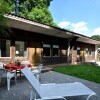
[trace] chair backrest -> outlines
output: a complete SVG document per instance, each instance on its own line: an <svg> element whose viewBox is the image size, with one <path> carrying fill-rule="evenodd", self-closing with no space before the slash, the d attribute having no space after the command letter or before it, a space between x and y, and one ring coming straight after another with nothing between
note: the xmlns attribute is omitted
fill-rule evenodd
<svg viewBox="0 0 100 100"><path fill-rule="evenodd" d="M44 64L41 64L37 66L38 71L41 73L41 72L43 65Z"/></svg>
<svg viewBox="0 0 100 100"><path fill-rule="evenodd" d="M28 61L22 61L21 64L30 64L30 62Z"/></svg>
<svg viewBox="0 0 100 100"><path fill-rule="evenodd" d="M21 69L22 72L26 77L33 87L37 92L40 96L40 84L38 80L36 78L28 67L23 67L25 68Z"/></svg>
<svg viewBox="0 0 100 100"><path fill-rule="evenodd" d="M4 63L0 62L0 68L3 68L4 67Z"/></svg>
<svg viewBox="0 0 100 100"><path fill-rule="evenodd" d="M0 68L0 76L1 76L5 73L5 69L4 68Z"/></svg>

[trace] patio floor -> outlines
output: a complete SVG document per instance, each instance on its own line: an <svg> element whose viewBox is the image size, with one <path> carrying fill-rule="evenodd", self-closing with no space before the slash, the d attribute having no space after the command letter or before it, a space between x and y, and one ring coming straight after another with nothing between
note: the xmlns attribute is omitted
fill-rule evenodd
<svg viewBox="0 0 100 100"><path fill-rule="evenodd" d="M5 85L1 87L0 88L0 100L29 100L29 97L31 86L27 79L23 76L22 75L22 80L18 79L17 81L17 85L16 86L13 80L11 82L11 87L10 91L8 91L6 85ZM85 85L91 89L95 92L97 93L98 99L99 100L100 100L100 84L99 84L92 82L88 81L78 78L73 77L71 76L58 73L56 72L51 71L43 73L41 75L41 83L51 83L51 82L55 83L53 82L58 83L64 83L77 82L75 81L83 83ZM85 97L81 96L82 97L69 97L68 100L85 100ZM90 100L95 100L94 98Z"/></svg>

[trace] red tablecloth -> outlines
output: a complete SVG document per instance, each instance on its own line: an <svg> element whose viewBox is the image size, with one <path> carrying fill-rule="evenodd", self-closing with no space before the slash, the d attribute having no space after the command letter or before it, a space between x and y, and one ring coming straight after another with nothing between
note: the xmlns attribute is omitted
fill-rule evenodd
<svg viewBox="0 0 100 100"><path fill-rule="evenodd" d="M25 66L32 67L31 64L29 64L25 65L27 64L23 65L17 66L14 64L7 64L5 67L5 69L12 70L18 70L24 68Z"/></svg>

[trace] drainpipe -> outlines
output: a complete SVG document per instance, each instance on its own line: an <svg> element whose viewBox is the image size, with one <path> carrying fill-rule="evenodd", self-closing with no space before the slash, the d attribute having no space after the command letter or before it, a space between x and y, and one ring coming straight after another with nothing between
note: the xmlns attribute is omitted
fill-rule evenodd
<svg viewBox="0 0 100 100"><path fill-rule="evenodd" d="M70 41L69 39L68 44L67 55L67 63L69 63L70 59Z"/></svg>
<svg viewBox="0 0 100 100"><path fill-rule="evenodd" d="M97 51L98 47L97 46L99 45L95 44L95 62L97 59Z"/></svg>

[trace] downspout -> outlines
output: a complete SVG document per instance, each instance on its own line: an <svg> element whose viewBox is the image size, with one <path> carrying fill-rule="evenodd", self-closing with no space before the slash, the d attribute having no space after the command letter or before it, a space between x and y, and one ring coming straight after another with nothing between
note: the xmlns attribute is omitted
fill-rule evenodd
<svg viewBox="0 0 100 100"><path fill-rule="evenodd" d="M97 59L97 51L98 47L97 46L99 45L95 44L95 62Z"/></svg>

